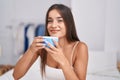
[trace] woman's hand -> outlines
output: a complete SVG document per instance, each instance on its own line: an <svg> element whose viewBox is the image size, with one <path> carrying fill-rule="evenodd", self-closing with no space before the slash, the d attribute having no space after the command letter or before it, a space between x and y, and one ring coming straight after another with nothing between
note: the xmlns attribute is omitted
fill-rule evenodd
<svg viewBox="0 0 120 80"><path fill-rule="evenodd" d="M30 49L32 53L37 53L37 52L45 47L45 44L43 44L44 40L43 40L42 36L37 36L39 37L35 37L29 49Z"/></svg>
<svg viewBox="0 0 120 80"><path fill-rule="evenodd" d="M65 64L65 61L67 61L67 59L64 54L62 49L58 43L59 42L57 42L53 40L53 41L55 45L56 46L54 46L49 43L48 44L49 48L47 47L45 47L46 50L56 62L58 62L60 65L61 66Z"/></svg>

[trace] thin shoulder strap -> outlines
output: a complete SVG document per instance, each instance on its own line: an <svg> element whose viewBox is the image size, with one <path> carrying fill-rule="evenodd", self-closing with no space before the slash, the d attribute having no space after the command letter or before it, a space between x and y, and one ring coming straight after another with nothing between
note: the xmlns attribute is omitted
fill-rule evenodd
<svg viewBox="0 0 120 80"><path fill-rule="evenodd" d="M73 55L75 51L76 46L78 45L79 41L77 41L73 47L71 57L71 65L72 67L72 63Z"/></svg>

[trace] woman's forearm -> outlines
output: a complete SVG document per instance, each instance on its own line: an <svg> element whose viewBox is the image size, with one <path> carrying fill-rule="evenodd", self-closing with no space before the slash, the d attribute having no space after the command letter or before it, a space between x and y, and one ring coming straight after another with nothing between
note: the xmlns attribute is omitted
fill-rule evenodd
<svg viewBox="0 0 120 80"><path fill-rule="evenodd" d="M61 67L65 77L65 80L79 80L79 79L74 71L73 67L70 65L68 61L67 62L61 65Z"/></svg>
<svg viewBox="0 0 120 80"><path fill-rule="evenodd" d="M16 80L21 78L21 77L25 75L25 74L28 70L30 67L35 61L38 57L38 54L35 54L30 51L30 49L28 49L22 57L21 59L20 57L20 59L17 63L14 69L13 76L15 80L16 78Z"/></svg>

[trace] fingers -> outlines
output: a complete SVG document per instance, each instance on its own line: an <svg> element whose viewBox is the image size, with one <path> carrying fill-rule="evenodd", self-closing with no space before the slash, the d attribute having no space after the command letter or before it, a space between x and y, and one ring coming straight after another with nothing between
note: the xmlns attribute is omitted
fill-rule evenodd
<svg viewBox="0 0 120 80"><path fill-rule="evenodd" d="M54 45L53 45L48 42L47 41L47 45L50 47L45 47L46 50L50 53L54 53L58 52L58 51L60 47L58 43L58 41L57 43L54 39L53 41Z"/></svg>
<svg viewBox="0 0 120 80"><path fill-rule="evenodd" d="M44 38L41 36L35 37L33 43L32 43L32 48L33 48L35 49L38 50L38 49L42 49L45 48L48 52L53 53L53 51L58 51L58 49L61 47L59 45L58 42L56 42L55 40L53 40L54 45L50 44L49 42L44 40ZM55 46L54 45L55 45Z"/></svg>
<svg viewBox="0 0 120 80"><path fill-rule="evenodd" d="M34 39L35 44L36 43L40 43L44 42L43 38L40 36L36 37Z"/></svg>
<svg viewBox="0 0 120 80"><path fill-rule="evenodd" d="M58 41L57 43L54 39L53 41L54 43L56 48L60 48L60 47L58 43Z"/></svg>
<svg viewBox="0 0 120 80"><path fill-rule="evenodd" d="M36 37L35 37L31 45L32 46L30 46L33 51L33 52L37 52L39 50L44 48L45 46L45 44L43 44L44 41L42 37L40 36Z"/></svg>
<svg viewBox="0 0 120 80"><path fill-rule="evenodd" d="M55 46L54 46L48 42L47 41L47 45L48 45L50 49L55 50L56 49Z"/></svg>
<svg viewBox="0 0 120 80"><path fill-rule="evenodd" d="M45 50L49 53L50 53L54 54L55 52L49 48L47 47L45 47Z"/></svg>
<svg viewBox="0 0 120 80"><path fill-rule="evenodd" d="M36 47L41 47L46 45L42 43L36 43Z"/></svg>

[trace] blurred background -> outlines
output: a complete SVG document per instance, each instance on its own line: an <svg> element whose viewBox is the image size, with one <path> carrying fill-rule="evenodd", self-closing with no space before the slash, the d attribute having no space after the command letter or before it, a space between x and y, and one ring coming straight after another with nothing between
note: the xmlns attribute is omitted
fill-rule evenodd
<svg viewBox="0 0 120 80"><path fill-rule="evenodd" d="M59 3L64 4L70 7L72 11L76 25L77 32L79 37L81 41L83 41L88 45L89 51L89 55L88 74L89 74L88 79L91 78L91 80L95 80L93 79L96 78L105 77L104 79L107 80L107 76L108 77L113 80L117 80L120 79L120 75L118 71L120 63L120 0L0 0L0 64L2 64L7 65L5 64L15 65L17 61L19 58L29 46L33 40L34 36L43 35L45 21L45 17L47 9L53 4L55 3ZM96 79L99 80L104 80L103 79Z"/></svg>

